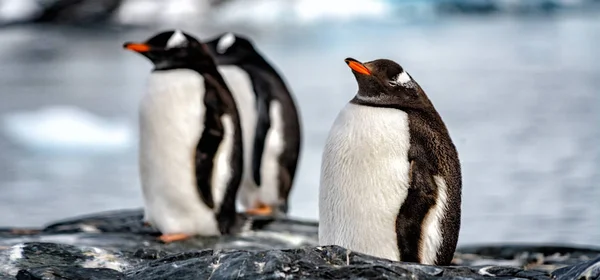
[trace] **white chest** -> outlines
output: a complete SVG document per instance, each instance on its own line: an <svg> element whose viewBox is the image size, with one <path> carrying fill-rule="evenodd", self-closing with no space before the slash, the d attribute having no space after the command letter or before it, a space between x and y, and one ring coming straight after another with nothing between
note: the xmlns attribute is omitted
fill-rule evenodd
<svg viewBox="0 0 600 280"><path fill-rule="evenodd" d="M167 71L153 72L149 82L147 94L143 97L140 108L140 136L139 155L141 182L145 201L146 218L164 233L184 233L210 235L218 233L212 210L205 206L199 197L196 183L194 159L197 144L204 126L204 78L194 71L179 69Z"/></svg>
<svg viewBox="0 0 600 280"><path fill-rule="evenodd" d="M219 66L219 71L226 82L235 100L240 118L244 140L244 148L248 147L251 152L257 118L256 105L256 100L251 80L248 74L243 70L236 66Z"/></svg>
<svg viewBox="0 0 600 280"><path fill-rule="evenodd" d="M284 125L282 111L282 106L279 101L273 100L270 104L269 109L270 127L266 135L263 153L260 174L261 172L261 184L259 192L259 199L262 203L270 205L276 205L279 201L279 175L280 169L279 158L284 151L285 145Z"/></svg>
<svg viewBox="0 0 600 280"><path fill-rule="evenodd" d="M357 251L393 260L400 260L395 225L398 212L407 195L409 175L408 151L410 146L408 116L405 112L396 109L368 107L349 103L339 114L330 131L323 154L321 170L319 201L319 214L320 218L319 241L321 245L338 245Z"/></svg>
<svg viewBox="0 0 600 280"><path fill-rule="evenodd" d="M235 100L241 123L244 153L244 181L251 181L252 168L251 161L257 119L256 104L256 100L251 80L248 73L236 66L230 65L225 66L219 66L218 69L226 82Z"/></svg>

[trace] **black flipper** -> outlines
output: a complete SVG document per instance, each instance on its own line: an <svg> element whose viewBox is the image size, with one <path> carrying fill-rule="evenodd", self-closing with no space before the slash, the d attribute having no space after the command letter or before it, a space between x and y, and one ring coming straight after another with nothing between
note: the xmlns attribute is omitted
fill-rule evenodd
<svg viewBox="0 0 600 280"><path fill-rule="evenodd" d="M224 136L224 129L220 119L220 115L216 93L207 86L204 101L206 110L205 112L204 129L198 143L195 158L195 163L196 181L200 196L206 205L213 210L214 204L211 181L213 168L214 165L213 160L220 144Z"/></svg>
<svg viewBox="0 0 600 280"><path fill-rule="evenodd" d="M233 126L232 136L233 138L231 158L228 160L231 176L226 185L225 193L222 198L222 201L218 210L214 215L217 220L220 233L224 235L230 234L234 231L237 220L236 205L236 200L241 180L243 168L243 144L241 130L242 132L239 116L233 109L235 102L224 81L218 72L214 72L214 79L206 79L205 82L207 90L207 94L205 101L207 108L211 107L212 111L217 112L212 114L217 118L218 130L220 133L220 140L214 143L214 149L215 153L221 143L225 133L223 125L220 120L221 116L227 115L232 118ZM212 97L216 100L211 103Z"/></svg>
<svg viewBox="0 0 600 280"><path fill-rule="evenodd" d="M258 99L257 105L258 115L253 148L252 158L253 178L258 188L261 184L261 175L260 173L265 143L266 136L271 124L269 112L270 108L270 100L264 96L260 95L257 95ZM255 86L255 91L260 89L260 85Z"/></svg>
<svg viewBox="0 0 600 280"><path fill-rule="evenodd" d="M238 215L236 209L235 202L236 194L239 188L232 187L228 185L222 202L219 211L216 215L216 217L218 224L219 230L222 235L227 235L235 232L238 221ZM239 186L239 180L238 183Z"/></svg>
<svg viewBox="0 0 600 280"><path fill-rule="evenodd" d="M401 259L404 262L420 262L419 249L421 245L422 225L426 216L429 211L435 204L437 186L430 171L427 167L427 165L416 160L411 160L409 174L409 187L407 196L399 211L396 222L397 241Z"/></svg>

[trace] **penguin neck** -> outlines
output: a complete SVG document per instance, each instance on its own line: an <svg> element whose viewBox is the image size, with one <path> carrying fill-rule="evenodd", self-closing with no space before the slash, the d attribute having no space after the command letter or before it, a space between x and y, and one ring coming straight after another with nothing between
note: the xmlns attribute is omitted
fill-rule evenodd
<svg viewBox="0 0 600 280"><path fill-rule="evenodd" d="M208 62L200 63L195 63L191 65L184 67L197 72L201 75L203 76L207 75L215 79L218 84L224 85L226 84L224 79L218 70L216 64L212 63L212 61Z"/></svg>
<svg viewBox="0 0 600 280"><path fill-rule="evenodd" d="M433 105L422 90L418 85L415 88L405 89L412 92L387 92L380 83L366 82L361 81L362 77L359 77L358 88L358 92L350 102L356 104L378 107L383 107L399 109L405 111L418 111L428 113L435 112Z"/></svg>
<svg viewBox="0 0 600 280"><path fill-rule="evenodd" d="M435 123L439 130L445 133L448 133L445 125L438 112L436 111L431 102L425 95L421 101L409 100L400 97L382 93L379 91L373 91L370 89L366 89L371 91L362 91L359 85L359 91L349 103L360 105L373 107L390 108L401 110L409 115L409 118L416 115L426 119L431 123ZM420 94L424 94L421 90Z"/></svg>

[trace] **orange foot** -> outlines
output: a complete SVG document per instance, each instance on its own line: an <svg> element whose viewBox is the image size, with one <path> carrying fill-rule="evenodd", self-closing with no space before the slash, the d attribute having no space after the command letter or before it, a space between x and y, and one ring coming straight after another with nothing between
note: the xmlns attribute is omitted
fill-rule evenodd
<svg viewBox="0 0 600 280"><path fill-rule="evenodd" d="M177 241L182 241L187 239L191 237L190 235L186 234L164 234L159 237L159 238L162 242L167 243L169 243Z"/></svg>
<svg viewBox="0 0 600 280"><path fill-rule="evenodd" d="M273 211L271 207L267 205L260 203L258 204L260 205L256 208L252 209L246 211L247 214L256 215L272 215Z"/></svg>

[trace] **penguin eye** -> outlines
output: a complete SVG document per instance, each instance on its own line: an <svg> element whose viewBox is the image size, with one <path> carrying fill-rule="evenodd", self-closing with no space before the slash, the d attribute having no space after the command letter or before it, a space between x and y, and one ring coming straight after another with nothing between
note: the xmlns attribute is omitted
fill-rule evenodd
<svg viewBox="0 0 600 280"><path fill-rule="evenodd" d="M395 87L399 85L398 81L397 80L397 76L399 75L395 74L397 75L390 76L387 78L388 82L389 85Z"/></svg>

